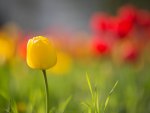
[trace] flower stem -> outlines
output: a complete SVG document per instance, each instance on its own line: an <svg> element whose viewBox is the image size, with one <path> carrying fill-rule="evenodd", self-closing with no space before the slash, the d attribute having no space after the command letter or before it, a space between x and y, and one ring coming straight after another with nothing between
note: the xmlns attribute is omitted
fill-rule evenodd
<svg viewBox="0 0 150 113"><path fill-rule="evenodd" d="M44 77L45 85L46 97L46 113L49 113L49 96L48 83L46 74L46 70L42 70Z"/></svg>

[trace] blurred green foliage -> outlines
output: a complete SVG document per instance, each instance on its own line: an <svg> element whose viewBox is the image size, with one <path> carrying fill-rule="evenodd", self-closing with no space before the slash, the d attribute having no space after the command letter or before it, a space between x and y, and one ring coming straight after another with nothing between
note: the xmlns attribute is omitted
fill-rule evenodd
<svg viewBox="0 0 150 113"><path fill-rule="evenodd" d="M48 73L48 77L50 98L50 109L51 113L80 113L84 112L83 110L83 106L81 103L89 101L91 98L89 91L89 89L86 78L86 71L90 76L90 83L96 85L98 99L100 106L105 102L108 95L115 82L118 80L119 82L108 103L105 113L149 113L150 111L150 75L149 77L150 72L149 68L150 64L146 63L142 66L132 64L117 65L110 61L105 59L98 60L94 60L88 63L74 62L73 69L68 74L64 75L55 75L49 72ZM9 109L12 109L12 113L45 113L45 98L44 83L41 70L32 70L26 66L26 63L21 60L17 59L7 65L0 67L0 113L9 113Z"/></svg>

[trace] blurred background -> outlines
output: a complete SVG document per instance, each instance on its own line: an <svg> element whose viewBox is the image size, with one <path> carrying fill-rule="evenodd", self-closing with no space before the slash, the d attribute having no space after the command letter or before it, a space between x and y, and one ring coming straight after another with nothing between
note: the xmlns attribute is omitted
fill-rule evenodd
<svg viewBox="0 0 150 113"><path fill-rule="evenodd" d="M93 12L101 11L108 12L112 14L115 14L117 9L121 6L125 4L132 4L138 7L139 8L146 9L150 9L149 6L150 1L148 0L141 1L139 0L111 0L96 0L92 1L88 0L89 1L81 0L31 0L1 0L0 3L0 11L1 23L5 23L9 21L15 22L16 23L20 26L27 31L32 30L42 30L47 28L51 26L66 27L66 29L81 30L85 29L86 31L89 27L89 20Z"/></svg>
<svg viewBox="0 0 150 113"><path fill-rule="evenodd" d="M110 96L110 98L105 113L150 113L150 31L150 0L90 0L21 0L0 0L0 113L45 113L45 100L44 85L41 70L33 70L28 67L26 63L26 47L28 39L38 35L45 36L53 41L57 51L57 64L48 70L47 71L49 85L50 99L50 113L102 113L104 110L106 99ZM91 98L90 91L86 78L86 73L88 73L94 93L98 95L97 103L99 103L96 108ZM109 96L109 93L116 81L119 81L113 93ZM92 110L99 108L99 112Z"/></svg>

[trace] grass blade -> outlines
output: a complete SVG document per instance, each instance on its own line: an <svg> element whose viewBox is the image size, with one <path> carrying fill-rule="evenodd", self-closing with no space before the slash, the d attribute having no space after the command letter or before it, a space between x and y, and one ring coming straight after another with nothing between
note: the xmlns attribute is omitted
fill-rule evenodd
<svg viewBox="0 0 150 113"><path fill-rule="evenodd" d="M118 80L114 85L110 92L109 91L109 95L111 95L116 87L118 83Z"/></svg>
<svg viewBox="0 0 150 113"><path fill-rule="evenodd" d="M103 113L105 112L107 106L110 99L111 94L112 94L116 87L118 83L118 80L114 85L110 91L108 96L105 102L104 109Z"/></svg>
<svg viewBox="0 0 150 113"><path fill-rule="evenodd" d="M88 85L89 86L90 92L92 96L93 99L93 92L90 80L88 74L86 72L86 77Z"/></svg>
<svg viewBox="0 0 150 113"><path fill-rule="evenodd" d="M64 102L60 104L58 109L58 113L64 113L65 110L70 101L72 97L73 96L69 96Z"/></svg>
<svg viewBox="0 0 150 113"><path fill-rule="evenodd" d="M104 113L108 104L110 97L111 96L108 96L105 102L104 108L104 112L102 113Z"/></svg>

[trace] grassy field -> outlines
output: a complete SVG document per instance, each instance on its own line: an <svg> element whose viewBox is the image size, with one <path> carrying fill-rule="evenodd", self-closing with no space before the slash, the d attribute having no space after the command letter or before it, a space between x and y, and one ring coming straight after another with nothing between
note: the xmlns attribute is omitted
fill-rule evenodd
<svg viewBox="0 0 150 113"><path fill-rule="evenodd" d="M116 82L117 81L119 82L114 91L111 95L107 107L105 111L107 113L147 113L150 111L149 107L150 103L150 87L149 64L147 63L142 67L134 65L129 64L123 65L117 65L110 61L105 59L103 60L99 60L87 61L86 63L74 61L72 63L72 67L69 72L61 75L55 74L48 70L47 73L49 88L50 98L49 96L50 104L50 111L54 113L64 113L62 112L69 113L103 113L104 108L106 99L108 96L110 91ZM26 62L19 59L17 59L6 65L1 66L0 75L0 112L3 113L45 113L45 95L44 82L42 74L42 71L38 70L31 70L26 64ZM99 103L97 107L99 111L91 111L88 109L97 109L89 107L93 102L88 84L86 77L87 72L90 79L92 88L94 92L96 92L98 97L96 101Z"/></svg>

